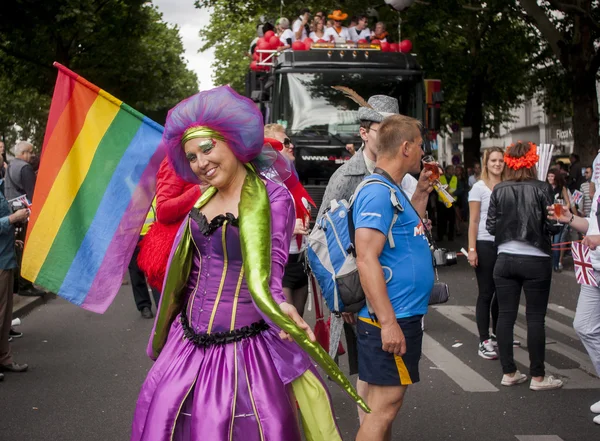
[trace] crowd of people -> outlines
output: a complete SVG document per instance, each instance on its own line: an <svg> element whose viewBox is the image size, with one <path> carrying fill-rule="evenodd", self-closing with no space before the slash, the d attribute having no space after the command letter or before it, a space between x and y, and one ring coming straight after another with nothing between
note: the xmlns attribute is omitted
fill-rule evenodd
<svg viewBox="0 0 600 441"><path fill-rule="evenodd" d="M259 38L264 36L266 32L273 31L280 41L283 49L291 47L294 42L309 39L313 42L346 42L365 43L373 41L392 43L392 36L387 32L385 23L380 21L373 22L373 31L369 27L370 17L366 15L354 16L349 18L348 14L340 10L336 10L326 16L322 11L316 12L313 16L308 8L302 8L297 18L292 21L285 17L281 17L276 20L274 25L268 22L260 25L258 34L251 44L250 53L254 53L254 48Z"/></svg>
<svg viewBox="0 0 600 441"><path fill-rule="evenodd" d="M147 282L154 290L157 313L146 352L155 361L141 389L133 419L132 441L157 440L342 440L327 390L314 362L358 404L360 424L357 441L390 441L392 425L400 410L408 387L418 382L423 340L423 323L435 279L429 211L434 212L438 239L455 239L457 219L468 219L468 261L475 269L479 290L476 312L479 333L478 354L485 359L500 359L499 384L512 387L528 381L531 391L559 389L563 381L545 372L545 318L553 272L553 241L563 241L566 227L586 235L583 243L591 247L594 269L600 272L600 233L596 216L600 189L594 190L592 168L583 176L576 156L572 156L570 170L550 169L547 183L536 179L537 146L523 142L486 150L481 162L466 170L463 166L439 168L439 181L457 200L449 209L435 193L433 171L423 167L423 127L418 120L400 114L398 99L383 95L369 96L368 105L359 107L361 148L331 176L317 218L326 215L336 201L353 199L352 212L356 265L365 303L358 313L342 313L351 374L359 373L356 389L317 342L314 332L303 318L311 272L305 263L313 202L294 171L294 145L281 124L266 124L255 104L226 86L198 93L175 106L167 117L162 142L167 155L158 174L157 195L138 246L129 268L137 305L143 318L153 318ZM12 361L8 340L16 259L15 225L27 221L28 209L11 212L6 197L0 195L0 370L19 372L28 368ZM582 286L574 326L600 376L600 288ZM529 376L519 371L513 357L514 329L522 290L526 298L527 346L530 356ZM28 143L15 146L16 158L4 171L6 177L19 166L19 177L29 177L33 147ZM301 30L308 23L307 10L299 18ZM555 202L565 207L562 213L555 212ZM599 401L590 408L600 414ZM373 185L360 186L367 177ZM30 197L23 185L18 190Z"/></svg>

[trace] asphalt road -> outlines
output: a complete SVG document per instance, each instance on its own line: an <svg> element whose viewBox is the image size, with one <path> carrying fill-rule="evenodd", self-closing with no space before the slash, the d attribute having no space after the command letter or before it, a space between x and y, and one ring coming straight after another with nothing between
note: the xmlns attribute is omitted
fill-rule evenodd
<svg viewBox="0 0 600 441"><path fill-rule="evenodd" d="M600 380L589 374L591 364L581 343L573 337L571 325L579 288L569 268L554 277L547 326L547 360L549 373L558 373L567 380L567 388L550 392L532 392L525 384L510 388L500 387L501 369L498 361L487 361L477 356L477 337L473 334L476 285L474 274L463 259L457 266L442 269L439 276L451 286L451 299L447 304L431 310L426 319L426 336L421 368L421 382L410 387L402 410L394 427L393 440L536 441L600 441L600 425L593 424L589 406L600 399ZM59 298L37 308L24 318L20 329L26 335L13 343L15 361L30 363L30 371L24 374L7 374L4 382L0 384L0 441L125 441L129 440L131 420L139 388L152 362L144 354L152 322L141 318L135 307L129 285L125 285L106 314L99 315L82 310ZM329 382L339 424L346 441L353 440L358 428L355 408L337 386ZM519 315L518 326L524 327L524 315ZM526 362L526 351L518 352L521 359ZM521 371L528 372L526 366L519 364ZM345 356L340 360L345 369Z"/></svg>

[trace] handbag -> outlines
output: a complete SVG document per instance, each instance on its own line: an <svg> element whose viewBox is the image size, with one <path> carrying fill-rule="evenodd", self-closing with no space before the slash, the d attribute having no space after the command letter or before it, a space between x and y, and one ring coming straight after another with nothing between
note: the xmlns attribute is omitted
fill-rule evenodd
<svg viewBox="0 0 600 441"><path fill-rule="evenodd" d="M449 300L449 288L447 284L442 282L435 282L430 295L428 304L433 305L445 303ZM436 273L437 276L437 270Z"/></svg>

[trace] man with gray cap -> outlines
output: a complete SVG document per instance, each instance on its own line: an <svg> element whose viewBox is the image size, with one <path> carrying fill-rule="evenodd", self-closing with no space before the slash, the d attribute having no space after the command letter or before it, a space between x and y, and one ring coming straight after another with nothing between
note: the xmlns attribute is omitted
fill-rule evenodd
<svg viewBox="0 0 600 441"><path fill-rule="evenodd" d="M330 205L333 200L349 200L358 186L366 176L373 174L377 157L376 143L377 139L377 132L380 124L387 116L399 114L399 105L397 99L389 96L381 95L376 95L368 98L368 104L373 108L360 107L358 111L358 117L360 121L360 135L363 141L361 148L350 159L334 172L329 181L324 194L318 215L319 218ZM358 373L357 338L354 328L356 321L355 314L343 313L344 323L344 329L346 336L350 375ZM402 183L402 189L411 199L417 190L428 192L429 182L427 177L418 180L407 174ZM368 383L357 379L357 390L360 396L368 397ZM361 423L365 413L359 408L359 418Z"/></svg>

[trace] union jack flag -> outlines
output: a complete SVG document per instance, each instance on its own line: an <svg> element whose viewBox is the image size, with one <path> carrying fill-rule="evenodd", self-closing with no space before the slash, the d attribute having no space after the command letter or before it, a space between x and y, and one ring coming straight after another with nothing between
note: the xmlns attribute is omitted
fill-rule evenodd
<svg viewBox="0 0 600 441"><path fill-rule="evenodd" d="M598 283L595 277L590 255L590 248L578 242L572 242L572 254L574 263L576 278L579 284L598 287Z"/></svg>
<svg viewBox="0 0 600 441"><path fill-rule="evenodd" d="M575 190L572 195L573 201L575 204L579 205L581 202L584 196L582 192L578 190Z"/></svg>

